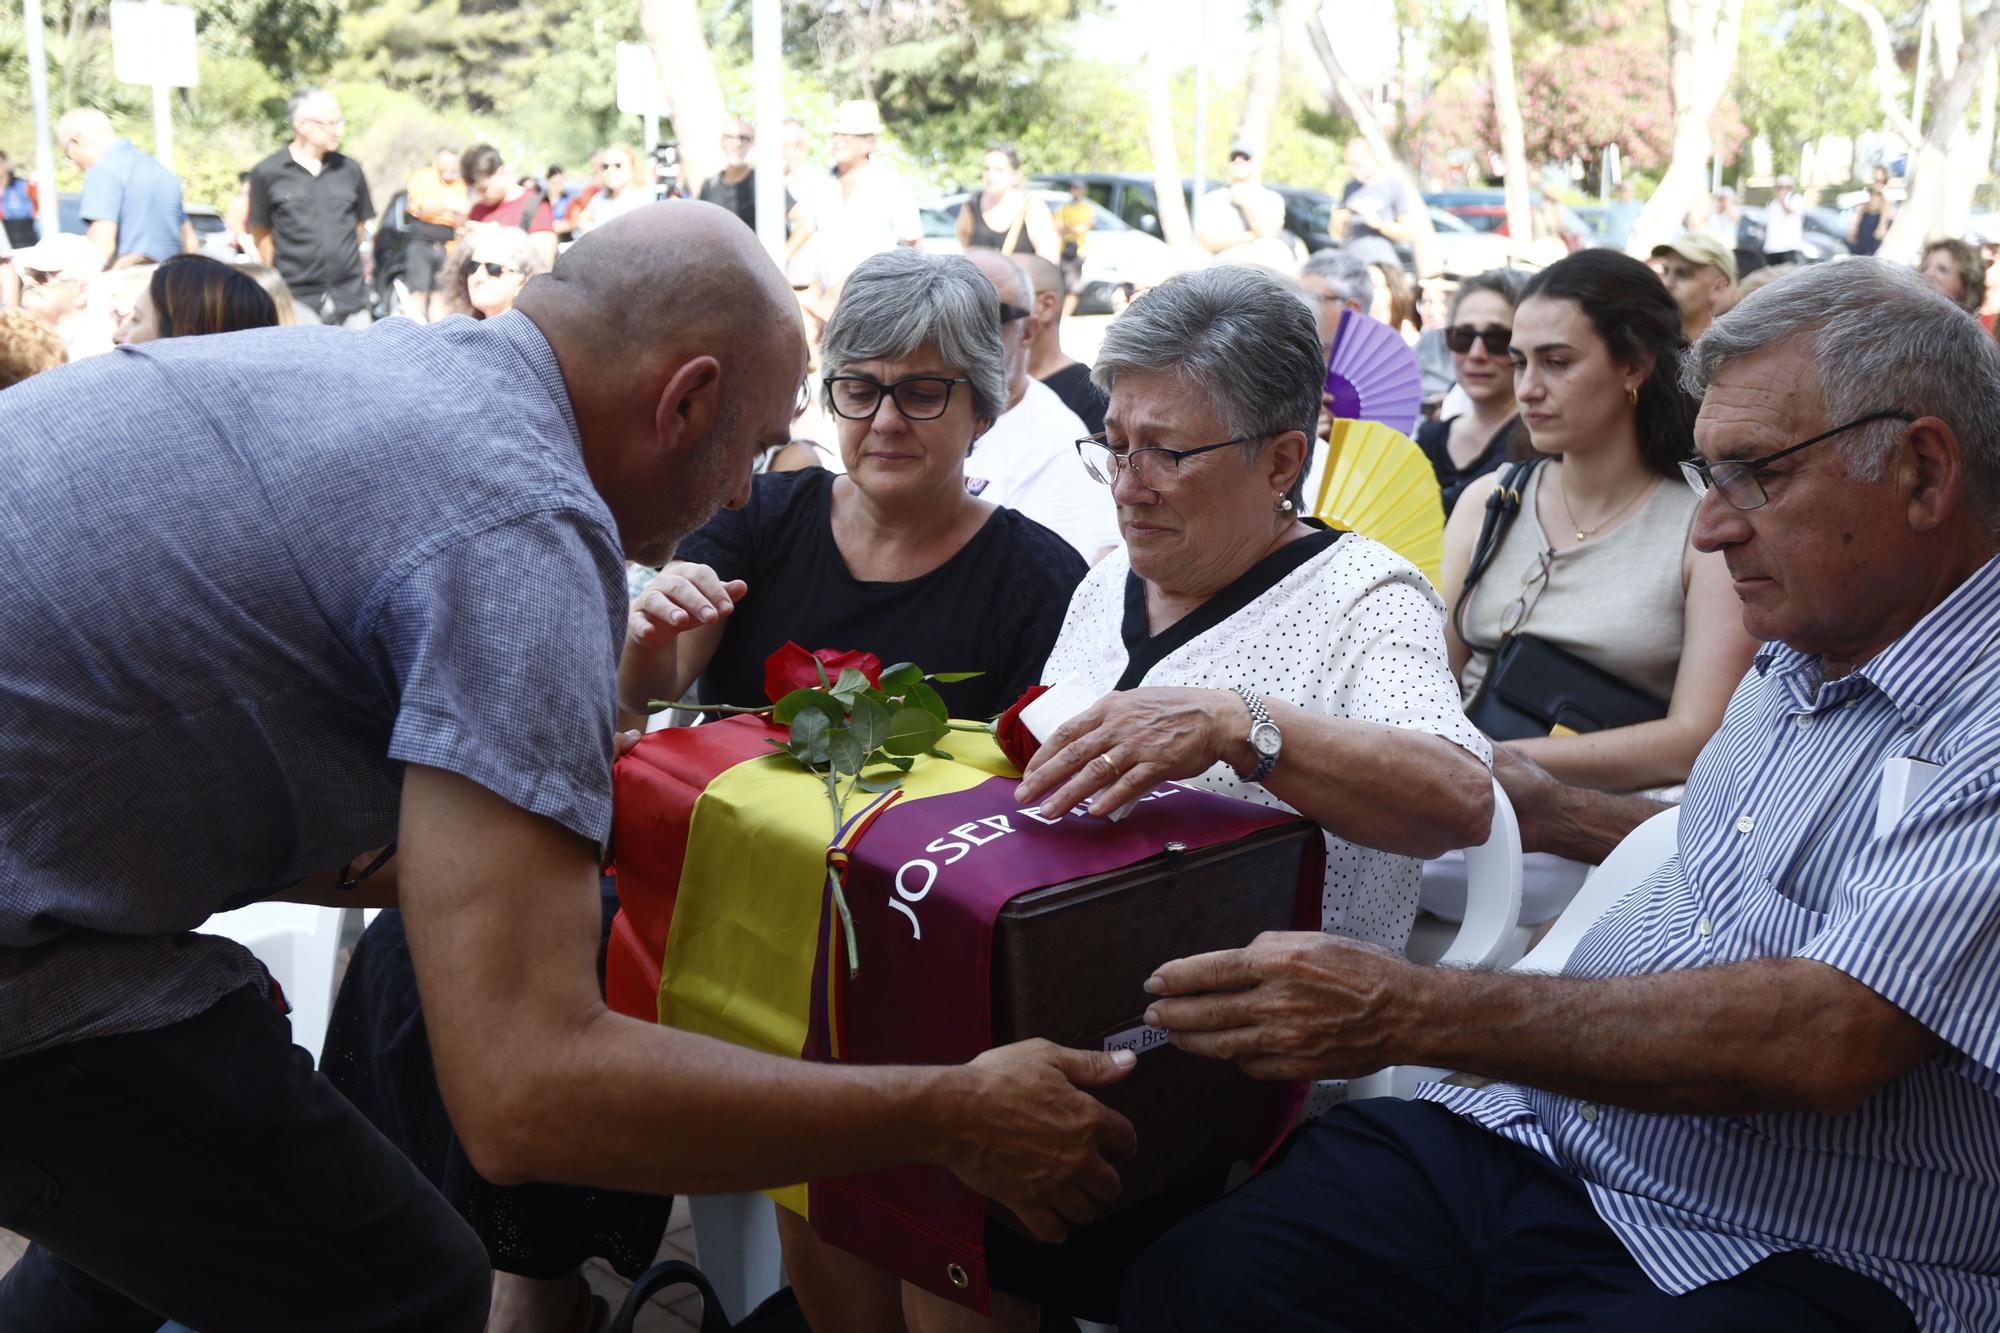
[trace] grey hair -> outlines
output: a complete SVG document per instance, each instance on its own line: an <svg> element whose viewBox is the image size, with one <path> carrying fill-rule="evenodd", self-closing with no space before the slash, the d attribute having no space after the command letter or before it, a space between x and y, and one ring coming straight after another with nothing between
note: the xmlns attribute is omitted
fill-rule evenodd
<svg viewBox="0 0 2000 1333"><path fill-rule="evenodd" d="M1470 294L1481 291L1492 293L1506 301L1511 308L1518 308L1528 281L1528 275L1518 270L1507 268L1499 268L1485 271L1462 280L1453 295L1450 310L1450 319L1455 322L1460 304Z"/></svg>
<svg viewBox="0 0 2000 1333"><path fill-rule="evenodd" d="M1824 415L1829 427L1880 410L1897 410L1942 419L1959 441L1973 507L1989 531L2000 532L2000 348L1971 316L1909 269L1874 257L1808 267L1755 291L1712 325L1683 358L1682 385L1698 399L1724 367L1796 336L1816 368ZM1890 419L1850 433L1834 442L1855 481L1879 481L1905 424Z"/></svg>
<svg viewBox="0 0 2000 1333"><path fill-rule="evenodd" d="M1372 307L1376 283L1373 271L1367 263L1338 249L1323 249L1312 254L1300 269L1300 277L1315 276L1324 281L1333 296L1343 302L1356 302L1364 313Z"/></svg>
<svg viewBox="0 0 2000 1333"><path fill-rule="evenodd" d="M836 307L822 334L820 352L824 377L836 376L858 361L904 359L926 345L970 380L975 416L996 420L1007 407L1008 389L997 289L984 273L961 255L932 255L901 247L865 259L848 277Z"/></svg>
<svg viewBox="0 0 2000 1333"><path fill-rule="evenodd" d="M1254 458L1265 438L1293 430L1304 433L1307 448L1286 497L1299 505L1314 446L1324 390L1325 356L1314 312L1295 285L1274 274L1246 265L1223 265L1174 276L1142 295L1107 328L1091 380L1109 396L1120 373L1169 373L1194 384L1210 401L1230 435L1258 440L1245 451Z"/></svg>
<svg viewBox="0 0 2000 1333"><path fill-rule="evenodd" d="M313 98L329 91L322 86L306 85L298 88L291 94L286 103L288 123L296 121L303 106Z"/></svg>

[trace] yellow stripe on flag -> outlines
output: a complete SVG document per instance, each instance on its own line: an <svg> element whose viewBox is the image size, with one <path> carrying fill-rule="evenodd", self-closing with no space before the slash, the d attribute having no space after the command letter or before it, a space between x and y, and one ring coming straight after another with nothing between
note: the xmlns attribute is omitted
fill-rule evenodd
<svg viewBox="0 0 2000 1333"><path fill-rule="evenodd" d="M659 1021L763 1052L797 1058L803 1049L811 1017L811 980L820 937L827 848L833 837L832 812L823 783L787 756L772 754L740 762L713 778L695 802L663 964ZM1016 771L988 734L952 731L941 743L957 762L922 757L904 780L902 801L962 792L994 776L1014 777ZM798 1185L767 1191L778 1203L806 1215L806 1186ZM864 809L864 792L849 801L849 817ZM857 944L864 967L869 963L869 940Z"/></svg>

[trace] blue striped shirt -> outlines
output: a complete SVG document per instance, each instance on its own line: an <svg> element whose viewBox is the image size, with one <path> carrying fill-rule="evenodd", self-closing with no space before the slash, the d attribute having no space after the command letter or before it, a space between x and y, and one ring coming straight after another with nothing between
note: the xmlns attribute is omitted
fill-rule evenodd
<svg viewBox="0 0 2000 1333"><path fill-rule="evenodd" d="M1738 1274L1767 1256L1798 1249L1878 1279L1904 1299L1925 1330L2000 1330L2000 690L1994 687L2000 620L2000 560L1991 561L1868 665L1839 680L1822 681L1819 660L1783 646L1767 647L1734 695L1721 728L1699 758L1686 789L1677 854L1587 932L1564 971L1571 976L1632 975L1784 956L1814 959L1857 979L1924 1024L1945 1046L1846 1116L1783 1112L1731 1116L1644 1114L1506 1083L1475 1090L1429 1085L1419 1093L1549 1157L1585 1180L1597 1210L1657 1286L1676 1294ZM1912 755L1942 767L1892 830L1873 835L1883 760Z"/></svg>

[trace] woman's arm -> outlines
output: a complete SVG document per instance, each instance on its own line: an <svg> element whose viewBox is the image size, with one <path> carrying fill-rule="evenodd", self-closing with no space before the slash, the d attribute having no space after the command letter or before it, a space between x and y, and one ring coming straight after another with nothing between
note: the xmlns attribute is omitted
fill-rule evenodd
<svg viewBox="0 0 2000 1333"><path fill-rule="evenodd" d="M970 195L962 206L954 223L954 233L958 243L963 248L970 246L972 230L972 210L977 207L981 195L976 191Z"/></svg>
<svg viewBox="0 0 2000 1333"><path fill-rule="evenodd" d="M1026 209L1026 230L1029 243L1035 254L1053 264L1059 264L1061 256L1061 240L1052 213L1043 201L1031 195L1024 195L1024 205Z"/></svg>
<svg viewBox="0 0 2000 1333"><path fill-rule="evenodd" d="M1510 743L1564 782L1611 791L1634 791L1684 782L1695 759L1719 725L1731 695L1747 669L1758 645L1742 627L1741 610L1720 553L1697 553L1690 548L1685 552L1686 588L1682 653L1665 719L1575 736L1536 738Z"/></svg>
<svg viewBox="0 0 2000 1333"><path fill-rule="evenodd" d="M644 728L651 699L679 700L712 661L736 602L747 594L744 580L723 580L709 566L672 561L650 581L631 607L618 673L619 729Z"/></svg>
<svg viewBox="0 0 2000 1333"><path fill-rule="evenodd" d="M1487 501L1500 482L1504 468L1472 481L1462 492L1446 525L1441 567L1442 595L1445 605L1445 639L1450 669L1455 679L1461 677L1471 652L1457 634L1452 613L1462 593L1474 546L1484 519Z"/></svg>

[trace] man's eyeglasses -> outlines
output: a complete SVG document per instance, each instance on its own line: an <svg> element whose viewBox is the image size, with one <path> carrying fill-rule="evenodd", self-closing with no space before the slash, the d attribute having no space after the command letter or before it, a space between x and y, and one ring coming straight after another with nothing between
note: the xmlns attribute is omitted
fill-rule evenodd
<svg viewBox="0 0 2000 1333"><path fill-rule="evenodd" d="M725 133L722 137L723 142L749 143L754 141L752 136L748 135L732 133Z"/></svg>
<svg viewBox="0 0 2000 1333"><path fill-rule="evenodd" d="M1511 345L1511 329L1497 325L1480 328L1469 325L1455 325L1445 329L1445 343L1452 353L1465 354L1471 350L1475 341L1483 343L1489 355L1496 357L1506 355Z"/></svg>
<svg viewBox="0 0 2000 1333"><path fill-rule="evenodd" d="M1768 496L1756 473L1778 460L1866 424L1891 419L1909 423L1918 419L1915 415L1899 410L1880 410L1863 416L1802 442L1755 459L1729 460L1712 463L1702 459L1687 460L1680 463L1683 475L1698 496L1705 496L1711 488L1717 490L1730 505L1739 510L1754 510L1766 504Z"/></svg>
<svg viewBox="0 0 2000 1333"><path fill-rule="evenodd" d="M488 276L496 278L509 273L520 271L510 265L494 261L478 261L468 259L461 264L462 273L469 278L482 268Z"/></svg>
<svg viewBox="0 0 2000 1333"><path fill-rule="evenodd" d="M947 412L954 386L971 383L970 379L927 376L910 377L886 385L864 376L828 376L825 381L831 406L836 415L852 420L870 420L875 416L885 395L893 398L898 412L908 420L919 421L936 419Z"/></svg>
<svg viewBox="0 0 2000 1333"><path fill-rule="evenodd" d="M1179 482L1183 460L1213 451L1254 442L1264 437L1254 435L1184 450L1153 446L1129 450L1112 448L1103 433L1076 440L1076 448L1089 475L1101 483L1113 486L1120 471L1129 469L1141 485L1156 491L1170 489Z"/></svg>

